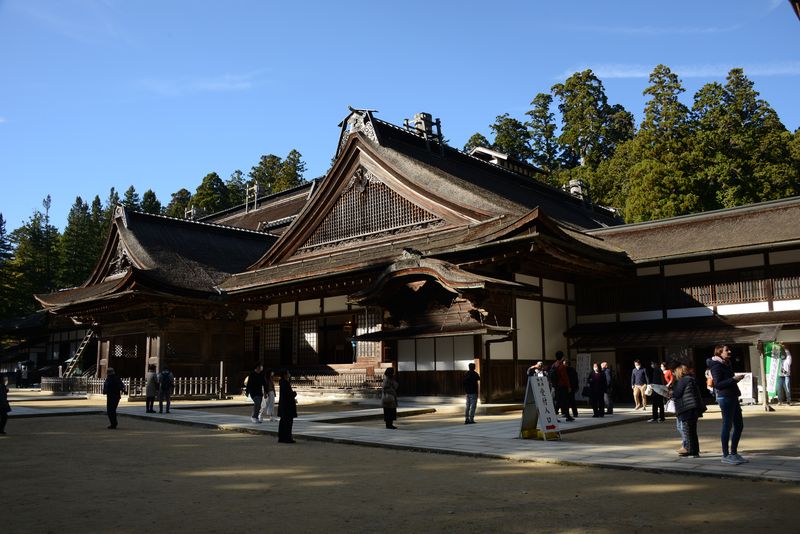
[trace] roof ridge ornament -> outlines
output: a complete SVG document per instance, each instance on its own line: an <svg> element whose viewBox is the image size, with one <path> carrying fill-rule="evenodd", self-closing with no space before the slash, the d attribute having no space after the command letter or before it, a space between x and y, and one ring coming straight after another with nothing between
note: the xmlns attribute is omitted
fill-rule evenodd
<svg viewBox="0 0 800 534"><path fill-rule="evenodd" d="M359 132L363 133L367 138L376 143L380 143L375 129L373 125L373 113L377 113L377 110L365 109L358 109L348 106L350 112L340 124L341 132L335 158L339 157L347 141L352 134Z"/></svg>

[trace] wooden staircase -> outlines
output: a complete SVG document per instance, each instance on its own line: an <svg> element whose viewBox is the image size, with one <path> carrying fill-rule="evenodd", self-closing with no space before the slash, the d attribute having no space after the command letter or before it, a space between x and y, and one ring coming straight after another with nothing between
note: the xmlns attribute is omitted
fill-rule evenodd
<svg viewBox="0 0 800 534"><path fill-rule="evenodd" d="M68 377L73 376L78 368L78 365L82 358L83 353L89 343L93 338L95 334L93 330L88 329L74 356L71 360L63 376Z"/></svg>

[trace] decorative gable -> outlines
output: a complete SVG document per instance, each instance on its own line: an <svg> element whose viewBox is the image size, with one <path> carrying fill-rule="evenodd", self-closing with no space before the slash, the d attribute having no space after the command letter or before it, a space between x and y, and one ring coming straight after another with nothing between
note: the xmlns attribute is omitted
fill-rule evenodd
<svg viewBox="0 0 800 534"><path fill-rule="evenodd" d="M363 167L358 167L340 198L310 237L300 248L300 253L324 247L333 246L352 241L359 241L383 235L401 233L443 223L442 219L429 211L411 202L394 191Z"/></svg>

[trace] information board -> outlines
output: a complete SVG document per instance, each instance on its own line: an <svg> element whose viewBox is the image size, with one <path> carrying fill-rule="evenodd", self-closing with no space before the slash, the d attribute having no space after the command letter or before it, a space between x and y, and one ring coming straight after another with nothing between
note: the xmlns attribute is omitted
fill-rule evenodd
<svg viewBox="0 0 800 534"><path fill-rule="evenodd" d="M524 439L536 438L545 440L560 439L560 430L547 376L530 376L527 383L521 423L520 437Z"/></svg>

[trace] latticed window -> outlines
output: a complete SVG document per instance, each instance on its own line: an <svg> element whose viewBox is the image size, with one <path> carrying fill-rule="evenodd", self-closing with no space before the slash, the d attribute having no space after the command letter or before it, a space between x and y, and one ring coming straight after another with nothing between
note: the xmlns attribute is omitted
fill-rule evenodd
<svg viewBox="0 0 800 534"><path fill-rule="evenodd" d="M131 345L127 345L115 344L113 348L113 354L114 358L137 358L139 354L138 347L136 344Z"/></svg>
<svg viewBox="0 0 800 534"><path fill-rule="evenodd" d="M302 248L309 248L368 236L385 232L397 232L437 222L441 219L428 211L407 200L392 190L371 173L363 169L358 169L349 186L327 216Z"/></svg>
<svg viewBox="0 0 800 534"><path fill-rule="evenodd" d="M358 311L356 329L359 336L364 334L376 332L381 330L382 315L380 310L375 310L369 309L366 313L363 311ZM356 345L356 349L357 353L356 357L358 360L371 359L380 359L381 355L381 343L374 341L359 341Z"/></svg>
<svg viewBox="0 0 800 534"><path fill-rule="evenodd" d="M299 331L300 335L299 344L299 353L304 360L312 356L316 356L318 353L318 328L317 319L312 320L304 320L299 322Z"/></svg>
<svg viewBox="0 0 800 534"><path fill-rule="evenodd" d="M254 327L250 326L246 326L244 332L244 351L252 352L254 348L253 339Z"/></svg>

